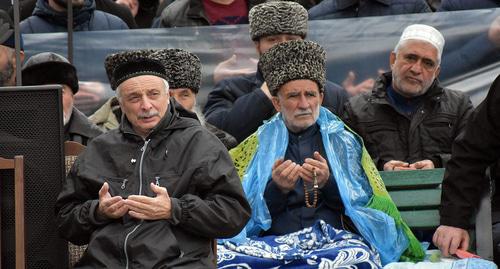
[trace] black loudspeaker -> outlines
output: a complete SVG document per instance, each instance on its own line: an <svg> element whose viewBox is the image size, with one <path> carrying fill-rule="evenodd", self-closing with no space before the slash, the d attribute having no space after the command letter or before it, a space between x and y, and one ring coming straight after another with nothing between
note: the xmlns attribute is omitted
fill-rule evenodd
<svg viewBox="0 0 500 269"><path fill-rule="evenodd" d="M16 155L24 155L25 193L26 268L33 269L43 269L68 268L68 257L67 242L59 237L56 228L54 206L62 185L62 181L65 175L64 168L62 108L62 88L56 85L49 86L15 87L0 87L0 156L6 158L12 158ZM0 190L1 208L1 249L2 261L1 268L15 268L14 205L14 195L13 172L7 171L1 174Z"/></svg>

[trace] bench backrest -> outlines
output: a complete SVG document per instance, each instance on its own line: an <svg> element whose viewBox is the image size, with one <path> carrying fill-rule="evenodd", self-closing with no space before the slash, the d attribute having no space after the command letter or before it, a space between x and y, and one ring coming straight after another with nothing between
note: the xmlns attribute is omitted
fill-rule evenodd
<svg viewBox="0 0 500 269"><path fill-rule="evenodd" d="M386 171L381 171L380 174L391 197L398 208L403 218L411 229L436 229L439 225L439 208L441 200L441 186L444 176L445 168L436 168L438 169L422 170ZM476 239L473 247L478 255L486 259L493 260L493 254L492 230L491 215L491 196L490 191L486 190L474 220L475 224L475 232L471 236Z"/></svg>

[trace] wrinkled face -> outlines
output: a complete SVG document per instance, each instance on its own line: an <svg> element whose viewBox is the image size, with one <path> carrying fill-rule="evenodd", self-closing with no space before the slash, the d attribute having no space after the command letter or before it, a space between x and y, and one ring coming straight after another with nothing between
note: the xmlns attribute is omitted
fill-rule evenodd
<svg viewBox="0 0 500 269"><path fill-rule="evenodd" d="M300 80L293 80L286 83L280 87L277 96L273 96L273 104L276 110L281 113L286 126L291 131L295 133L305 130L316 122L319 115L320 107L323 100L323 94L319 90L317 83L310 80L302 79Z"/></svg>
<svg viewBox="0 0 500 269"><path fill-rule="evenodd" d="M409 40L402 44L401 44L397 52L392 52L390 56L390 61L393 79L392 81L392 85L396 92L406 97L413 97L425 94L439 73L440 69L438 61L438 50L433 46L427 42L415 40Z"/></svg>
<svg viewBox="0 0 500 269"><path fill-rule="evenodd" d="M196 96L194 92L190 89L186 88L179 88L175 89L170 89L169 92L170 96L174 97L176 101L182 105L186 110L193 111L196 104Z"/></svg>
<svg viewBox="0 0 500 269"><path fill-rule="evenodd" d="M259 55L261 55L266 52L272 47L277 44L288 41L293 40L300 40L303 38L302 37L298 35L283 34L279 34L277 35L273 35L261 37L259 40L254 42L256 47L256 49Z"/></svg>
<svg viewBox="0 0 500 269"><path fill-rule="evenodd" d="M15 86L15 53L13 53L13 50L7 47L0 45L0 86Z"/></svg>
<svg viewBox="0 0 500 269"><path fill-rule="evenodd" d="M67 85L63 85L62 99L63 107L63 121L65 126L69 121L71 117L73 107L74 103L74 96L71 88Z"/></svg>
<svg viewBox="0 0 500 269"><path fill-rule="evenodd" d="M117 93L122 111L126 116L136 133L145 138L164 116L168 108L169 102L168 86L165 85L164 80L156 76L148 75L142 75L126 80L118 86Z"/></svg>

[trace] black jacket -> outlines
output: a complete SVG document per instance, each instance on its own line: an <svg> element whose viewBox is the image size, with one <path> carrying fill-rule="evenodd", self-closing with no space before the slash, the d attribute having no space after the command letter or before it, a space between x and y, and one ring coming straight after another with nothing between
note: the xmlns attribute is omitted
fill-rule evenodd
<svg viewBox="0 0 500 269"><path fill-rule="evenodd" d="M461 92L442 88L436 79L424 95L421 105L411 118L399 112L388 100L386 89L393 77L390 72L380 76L371 92L352 97L346 105L343 118L346 124L352 128L363 138L366 147L378 169L382 170L385 163L391 160L399 160L411 163L426 159L433 161L435 167L443 167L445 162L449 159L451 152L451 143L464 127L473 109L472 104L468 96Z"/></svg>
<svg viewBox="0 0 500 269"><path fill-rule="evenodd" d="M76 161L70 172L56 203L58 230L64 238L76 244L89 244L86 252L74 268L125 268L128 263L128 268L214 268L211 239L230 237L235 235L243 228L250 216L250 208L247 202L237 173L227 151L217 138L210 133L195 120L178 116L172 105L167 114L145 140L134 132L126 117L118 129L111 130L91 141L84 152ZM125 198L133 194L140 194L152 197L156 196L150 188L150 182L167 188L172 204L172 217L167 220L146 221L134 219L127 215L117 220L96 218L99 190L104 182L108 182L111 196L119 195Z"/></svg>
<svg viewBox="0 0 500 269"><path fill-rule="evenodd" d="M276 113L273 105L271 101L260 88L265 80L259 71L253 74L228 78L219 82L209 94L204 110L204 114L208 122L225 131L234 136L239 143L256 131L263 121L268 119ZM329 81L327 81L322 105L338 116L342 115L343 104L348 100L346 91L339 86Z"/></svg>
<svg viewBox="0 0 500 269"><path fill-rule="evenodd" d="M482 195L489 187L489 183L485 176L485 171L488 166L500 158L500 75L493 83L486 99L478 106L467 125L464 132L459 136L453 144L452 151L452 157L447 165L442 188L441 206L440 210L441 224L451 226L467 229L469 226L471 218L478 207ZM493 202L493 211L498 211L498 195L495 195ZM497 182L496 186L498 194L499 183ZM498 177L494 179L497 181Z"/></svg>
<svg viewBox="0 0 500 269"><path fill-rule="evenodd" d="M72 114L70 120L64 129L64 141L74 141L87 146L88 141L97 136L103 133L103 131L89 120L84 114L77 109L73 108Z"/></svg>

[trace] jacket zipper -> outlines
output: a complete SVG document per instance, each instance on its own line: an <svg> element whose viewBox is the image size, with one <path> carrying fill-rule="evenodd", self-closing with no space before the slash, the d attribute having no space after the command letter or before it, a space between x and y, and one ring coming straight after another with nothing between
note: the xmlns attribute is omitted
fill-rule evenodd
<svg viewBox="0 0 500 269"><path fill-rule="evenodd" d="M143 161L147 146L150 141L150 139L146 140L145 140L144 146L141 149L142 152L140 161L139 166L139 177L140 181L139 190L139 194L137 195L142 195L142 182L143 180L142 175ZM138 229L143 222L143 220L141 220L141 222L137 225L134 228L131 232L126 235L125 240L123 246L124 251L126 260L126 267L124 268L128 269L129 268L129 264L128 253L126 247L128 239L130 236L132 234Z"/></svg>

